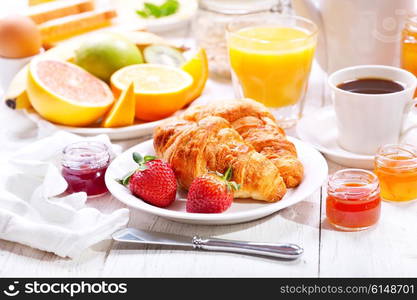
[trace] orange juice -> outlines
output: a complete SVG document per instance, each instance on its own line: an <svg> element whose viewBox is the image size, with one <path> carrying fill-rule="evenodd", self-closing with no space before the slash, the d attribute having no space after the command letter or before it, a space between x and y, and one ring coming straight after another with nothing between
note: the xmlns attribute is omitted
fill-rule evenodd
<svg viewBox="0 0 417 300"><path fill-rule="evenodd" d="M402 44L401 51L402 49L401 63L401 67L411 72L417 76L417 17L413 17L408 19L402 32Z"/></svg>
<svg viewBox="0 0 417 300"><path fill-rule="evenodd" d="M242 28L229 36L229 52L231 67L240 84L244 96L257 100L269 107L278 108L293 105L301 100L306 89L314 53L316 41L314 36L302 29L278 26L258 26Z"/></svg>
<svg viewBox="0 0 417 300"><path fill-rule="evenodd" d="M405 27L402 32L401 47L401 67L417 76L417 15L412 17L408 18L405 24ZM414 96L417 97L417 91L416 89Z"/></svg>

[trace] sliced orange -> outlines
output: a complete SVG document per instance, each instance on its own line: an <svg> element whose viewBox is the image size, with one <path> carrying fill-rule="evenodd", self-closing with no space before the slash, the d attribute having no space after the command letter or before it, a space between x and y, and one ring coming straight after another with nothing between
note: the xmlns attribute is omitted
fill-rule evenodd
<svg viewBox="0 0 417 300"><path fill-rule="evenodd" d="M193 57L182 65L181 68L192 76L194 80L193 86L190 89L190 94L187 103L189 103L197 98L201 95L203 91L208 78L209 73L207 56L204 48L201 48Z"/></svg>
<svg viewBox="0 0 417 300"><path fill-rule="evenodd" d="M111 86L116 97L133 82L136 99L136 118L147 121L155 121L169 116L184 106L187 102L190 91L189 90L193 83L193 78L186 72L178 68L165 65L153 64L139 64L125 67L115 72L111 78Z"/></svg>
<svg viewBox="0 0 417 300"><path fill-rule="evenodd" d="M109 128L116 127L120 127L132 125L134 123L135 115L135 107L136 101L134 91L134 86L133 81L127 89L122 92L120 96L112 107L108 114L106 116L102 123L102 127Z"/></svg>
<svg viewBox="0 0 417 300"><path fill-rule="evenodd" d="M45 119L55 123L71 126L85 126L94 123L106 113L114 101L113 95L107 84L95 77L76 65L62 61L50 59L33 59L29 66L27 86L27 92L30 102L36 111Z"/></svg>

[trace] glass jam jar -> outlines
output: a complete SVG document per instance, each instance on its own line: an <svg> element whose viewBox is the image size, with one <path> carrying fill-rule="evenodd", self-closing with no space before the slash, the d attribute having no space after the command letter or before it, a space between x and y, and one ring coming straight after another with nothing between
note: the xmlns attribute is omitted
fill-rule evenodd
<svg viewBox="0 0 417 300"><path fill-rule="evenodd" d="M111 154L109 148L103 143L92 141L84 141L68 145L63 151L61 165L62 163L62 174L68 184L67 193L86 192L88 196L99 196L108 192L104 179L105 173L111 161Z"/></svg>
<svg viewBox="0 0 417 300"><path fill-rule="evenodd" d="M253 0L249 1L237 0L201 0L199 3L199 10L193 22L193 30L198 46L205 49L208 57L210 72L211 76L224 79L230 79L231 75L228 60L228 55L226 37L226 27L230 21L237 16L254 13L273 11L282 12L289 9L289 0Z"/></svg>
<svg viewBox="0 0 417 300"><path fill-rule="evenodd" d="M330 177L328 181L328 195L326 201L326 214L329 222L334 226L339 229L347 231L357 231L367 229L376 224L380 216L381 202L378 178L371 172L359 169L345 169L337 172Z"/></svg>
<svg viewBox="0 0 417 300"><path fill-rule="evenodd" d="M417 76L417 16L412 16L407 19L404 28L402 32L401 45L401 67L411 72Z"/></svg>
<svg viewBox="0 0 417 300"><path fill-rule="evenodd" d="M381 196L384 200L395 201L408 201L417 199L417 147L406 144L389 144L380 148L375 158L375 172L379 179L381 190Z"/></svg>

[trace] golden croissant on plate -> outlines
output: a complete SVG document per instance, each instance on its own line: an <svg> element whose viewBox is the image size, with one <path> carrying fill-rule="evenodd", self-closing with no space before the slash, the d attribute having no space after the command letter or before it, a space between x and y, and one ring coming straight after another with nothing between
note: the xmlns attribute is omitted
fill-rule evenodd
<svg viewBox="0 0 417 300"><path fill-rule="evenodd" d="M170 119L156 128L154 135L154 147L157 154L171 164L176 174L179 184L187 189L195 178L211 171L225 172L230 165L233 170L233 180L242 186L239 190L235 192L235 198L250 198L270 202L278 201L285 195L287 187L295 187L300 183L303 177L303 166L297 158L297 154L293 144L287 140L284 132L276 123L274 118L263 105L249 99L240 99L210 103L209 105L189 107L182 116Z"/></svg>

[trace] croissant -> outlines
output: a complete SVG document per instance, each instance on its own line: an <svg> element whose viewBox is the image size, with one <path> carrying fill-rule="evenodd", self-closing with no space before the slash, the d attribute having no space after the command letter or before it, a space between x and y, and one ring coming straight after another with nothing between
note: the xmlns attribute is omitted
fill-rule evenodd
<svg viewBox="0 0 417 300"><path fill-rule="evenodd" d="M225 172L230 165L233 170L233 180L242 186L233 195L237 198L251 198L271 202L279 201L286 194L286 187L279 171L273 163L263 155L259 153L249 144L245 142L240 134L232 128L230 123L223 118L215 116L209 116L196 120L188 120L181 117L173 118L158 126L154 133L154 147L157 155L165 160L173 167L180 185L188 190L193 179L212 171Z"/></svg>
<svg viewBox="0 0 417 300"><path fill-rule="evenodd" d="M279 170L283 178L287 188L297 187L303 179L304 169L302 164L297 157L297 152L294 144L287 140L284 130L278 126L274 117L265 106L251 99L236 99L222 102L216 101L206 105L199 105L191 107L184 113L183 118L189 121L197 121L208 116L218 116L227 120L231 125L241 136L245 142L253 146L255 150L272 161Z"/></svg>

